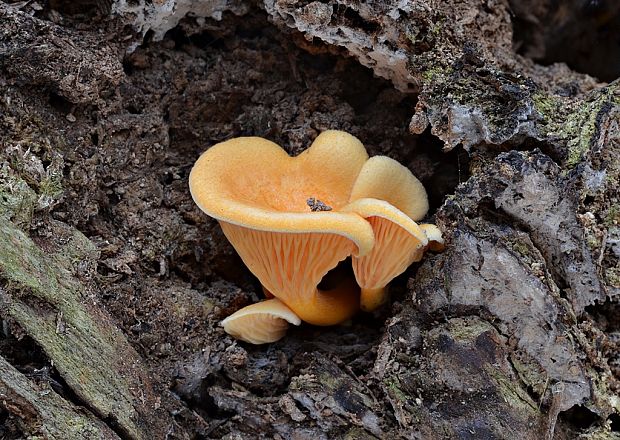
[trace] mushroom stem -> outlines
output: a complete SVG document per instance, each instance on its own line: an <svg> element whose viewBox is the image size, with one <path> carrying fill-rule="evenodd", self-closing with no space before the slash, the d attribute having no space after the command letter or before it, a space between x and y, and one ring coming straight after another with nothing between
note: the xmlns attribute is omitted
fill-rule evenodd
<svg viewBox="0 0 620 440"><path fill-rule="evenodd" d="M375 310L387 301L388 295L387 287L380 287L376 288L361 288L360 306L361 310L369 312Z"/></svg>
<svg viewBox="0 0 620 440"><path fill-rule="evenodd" d="M327 291L316 289L314 294L305 296L305 300L296 303L289 306L302 320L308 323L319 326L327 326L341 323L349 319L359 310L360 296L360 290L353 278L348 278L340 283L336 288Z"/></svg>

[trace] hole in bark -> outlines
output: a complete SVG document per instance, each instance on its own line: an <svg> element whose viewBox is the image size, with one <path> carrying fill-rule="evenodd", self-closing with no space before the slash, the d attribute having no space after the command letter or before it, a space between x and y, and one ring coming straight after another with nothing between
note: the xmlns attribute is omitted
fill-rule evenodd
<svg viewBox="0 0 620 440"><path fill-rule="evenodd" d="M50 9L57 11L64 15L80 17L80 21L88 21L99 14L106 14L110 13L112 1L110 0L81 0L77 1L73 0L50 0L48 5Z"/></svg>
<svg viewBox="0 0 620 440"><path fill-rule="evenodd" d="M14 417L11 417L10 413L1 408L0 409L0 438L3 440L21 440L27 437L26 433L22 432L19 427L17 421L18 419Z"/></svg>
<svg viewBox="0 0 620 440"><path fill-rule="evenodd" d="M576 71L589 74L607 82L612 81L620 75L620 2L613 0L572 0L564 2L548 0L544 1L510 0L514 32L514 47L518 53L533 59L543 65L547 65L558 62L563 62Z"/></svg>
<svg viewBox="0 0 620 440"><path fill-rule="evenodd" d="M61 113L66 114L70 113L73 107L72 103L63 97L52 91L49 95L49 103L53 108Z"/></svg>
<svg viewBox="0 0 620 440"><path fill-rule="evenodd" d="M209 388L216 385L225 388L229 388L230 384L220 375L209 374L208 376L201 379L185 381L178 381L171 387L172 391L185 401L191 409L196 411L207 419L223 419L231 417L236 414L233 411L223 410L217 405L214 399L209 393Z"/></svg>
<svg viewBox="0 0 620 440"><path fill-rule="evenodd" d="M585 430L591 426L599 420L599 416L587 408L581 405L575 405L566 411L562 412L559 417L567 423L573 426L579 430Z"/></svg>
<svg viewBox="0 0 620 440"><path fill-rule="evenodd" d="M337 17L341 16L344 17L344 24L353 28L361 29L362 30L369 34L371 34L377 31L379 27L377 23L367 20L360 16L358 12L352 8L346 7L343 15L341 12L341 5L335 4L333 7L333 17Z"/></svg>
<svg viewBox="0 0 620 440"><path fill-rule="evenodd" d="M79 407L85 407L92 411L92 408L80 399L60 375L51 363L49 359L37 342L29 336L16 337L13 332L20 334L24 331L18 328L11 329L7 321L1 320L3 329L0 333L0 355L4 358L31 381L36 382L46 382L61 397ZM0 410L0 438L5 439L2 435L2 413ZM8 439L13 438L9 436Z"/></svg>
<svg viewBox="0 0 620 440"><path fill-rule="evenodd" d="M251 297L262 297L260 287L227 242L220 229L194 206L187 188L187 175L199 153L209 146L232 137L244 135L264 136L288 149L294 155L304 150L321 130L333 129L347 130L362 140L372 155L387 154L411 169L428 188L432 211L468 176L468 157L461 148L444 155L441 142L428 131L421 135L408 134L408 126L416 103L415 96L397 92L390 82L374 77L372 71L347 58L332 55L314 45L310 54L294 47L287 38L275 35L264 16L249 14L235 21L240 31L226 34L222 23L209 21L214 33L192 35L186 26L170 31L162 43L151 43L152 33L146 36L140 50L149 62L138 67L125 66L129 86L120 88L122 102L134 102L130 95L139 95L140 106L118 115L119 126L109 129L104 126L91 140L96 145L106 139L106 159L90 168L88 182L102 192L88 221L79 220L82 230L102 243L110 242L105 259L119 255L116 243L121 242L141 257L141 263L132 265L132 275L117 273L100 262L97 273L108 276L100 299L152 368L157 379L169 383L177 365L188 365L187 358L205 348L215 358L223 355L222 333L215 320L206 323L185 304L170 311L170 292L189 290L218 307L232 308ZM307 365L297 355L306 351L328 354L362 377L372 369L385 320L392 312L388 304L376 314L358 314L350 324L325 328L304 325L290 330L286 338L272 346L285 353L289 368L284 370L285 379L273 388L278 392L284 389L290 378ZM232 371L199 373L191 386L176 384L173 389L190 406L206 417L224 419L235 414L208 393L214 385L230 390L232 378L255 395L271 395L265 385L251 384L251 374L234 376ZM146 344L144 333L130 330L138 316L147 319L153 340L173 340L168 363L156 357L155 343ZM127 185L120 204L113 193L108 199L104 180L122 182L142 181L145 187ZM396 299L406 297L408 278L418 267L414 267L393 282L390 289ZM273 363L268 347L246 348L253 362ZM230 280L235 285L218 296L204 294L206 285ZM159 275L161 255L166 255L169 273L164 283ZM119 133L124 126L139 134L129 143ZM144 194L162 193L163 204L153 203ZM83 206L83 201L68 195L67 206ZM331 273L321 283L328 286ZM165 149L154 149L155 144L165 145ZM225 34L220 41L211 36ZM121 166L130 158L132 166ZM343 263L350 274L350 262Z"/></svg>
<svg viewBox="0 0 620 440"><path fill-rule="evenodd" d="M26 336L19 338L13 336L6 321L2 321L7 329L8 333L0 333L0 355L19 370L23 370L27 367L31 369L41 369L48 364L48 360L46 356L32 338Z"/></svg>
<svg viewBox="0 0 620 440"><path fill-rule="evenodd" d="M614 413L609 416L608 419L610 423L610 429L614 432L620 432L620 414L618 414Z"/></svg>
<svg viewBox="0 0 620 440"><path fill-rule="evenodd" d="M466 151L460 146L447 153L442 152L443 143L428 130L418 137L420 144L424 145L423 152L416 152L410 156L408 166L420 180L423 184L427 192L429 200L429 215L433 214L441 206L448 195L453 194L457 186L467 180L470 175L469 168L470 158Z"/></svg>
<svg viewBox="0 0 620 440"><path fill-rule="evenodd" d="M620 332L620 303L611 301L608 298L605 302L588 306L584 309L589 313L596 322L598 327L599 327L608 333L616 332Z"/></svg>
<svg viewBox="0 0 620 440"><path fill-rule="evenodd" d="M164 38L174 42L174 49L179 50L186 46L192 46L203 49L209 47L219 49L225 48L223 44L224 40L220 36L214 35L208 31L204 31L199 33L186 33L181 26L177 26L166 33Z"/></svg>
<svg viewBox="0 0 620 440"><path fill-rule="evenodd" d="M133 74L134 72L134 66L131 57L125 57L122 62L122 65L124 73L129 76Z"/></svg>

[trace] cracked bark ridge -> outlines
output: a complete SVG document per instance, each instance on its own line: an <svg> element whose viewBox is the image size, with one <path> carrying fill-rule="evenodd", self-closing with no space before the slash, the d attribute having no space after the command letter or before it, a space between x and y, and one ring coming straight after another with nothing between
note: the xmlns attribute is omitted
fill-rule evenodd
<svg viewBox="0 0 620 440"><path fill-rule="evenodd" d="M605 299L605 294L600 285L595 264L585 241L585 233L577 219L577 202L574 190L569 184L571 176L561 176L561 169L547 156L535 153L526 160L521 153L513 152L498 156L497 167L489 169L483 178L475 178L468 181L455 197L467 216L474 215L479 208L481 200L491 205L486 207L507 215L508 221L524 229L528 234L533 244L540 250L555 281L556 286L562 288L574 311L579 316L585 307Z"/></svg>
<svg viewBox="0 0 620 440"><path fill-rule="evenodd" d="M156 41L162 39L167 31L175 27L188 14L199 19L204 24L205 18L210 18L219 21L225 12L231 12L237 15L242 15L248 12L249 6L245 0L178 0L162 2L152 2L145 0L132 1L128 0L115 0L112 5L112 12L132 21L134 26L143 37L148 31L153 31L153 37Z"/></svg>
<svg viewBox="0 0 620 440"><path fill-rule="evenodd" d="M209 387L209 394L218 408L223 411L232 413L243 414L243 425L237 425L236 431L244 436L258 432L266 436L279 435L285 438L316 438L320 439L339 438L392 438L396 435L390 422L382 411L381 403L364 384L353 375L347 372L331 358L319 353L306 353L300 361L306 364L297 375L293 377L286 393L275 397L257 397L243 391L226 389L219 386Z"/></svg>
<svg viewBox="0 0 620 440"><path fill-rule="evenodd" d="M376 76L390 79L398 90L419 93L419 101L410 128L413 133L421 133L430 125L432 132L442 140L447 150L463 145L468 150L487 146L518 145L524 142L545 142L554 152L554 157L563 160L570 157L574 140L590 133L582 129L583 123L600 109L588 103L591 97L588 93L600 84L592 77L572 71L564 63L543 67L516 54L513 47L513 7L501 0L480 0L464 3L429 0L410 2L395 0L376 2L333 0L327 1L263 0L260 4L279 28L301 47L314 52L340 52L354 57L363 65L372 69ZM169 5L142 7L143 16L133 24L140 29L161 28L161 20L175 17L180 10L200 16L198 3L188 5L185 1L172 1L178 8L166 9ZM130 21L135 16L124 2L119 2L115 12ZM231 7L227 1L217 5L219 14ZM149 19L149 8L158 9L158 13Z"/></svg>
<svg viewBox="0 0 620 440"><path fill-rule="evenodd" d="M266 0L263 5L276 24L285 32L298 31L309 41L317 39L334 48L341 48L379 76L390 79L399 90L420 92L418 105L410 127L413 133L422 133L429 124L433 133L443 141L447 150L461 144L467 149L488 145L516 145L526 140L545 141L558 151L558 155L566 154L567 142L575 135L548 132L548 124L562 125L570 111L577 111L583 104L585 94L598 84L593 78L573 72L564 65L542 67L515 54L512 45L513 36L510 5L501 1L478 1L463 3L436 1L405 2L395 1L366 3L357 1L301 2L294 0ZM549 111L550 102L566 110L558 112Z"/></svg>
<svg viewBox="0 0 620 440"><path fill-rule="evenodd" d="M412 285L416 297L390 323L379 351L375 372L384 372L383 387L391 402L400 426L418 430L422 438L437 438L439 432L446 432L450 438L460 438L467 432L501 438L521 435L531 439L552 438L558 413L582 404L604 417L613 412L612 394L606 384L601 385L591 366L610 372L607 364L599 359L583 359L592 348L579 325L585 307L603 299L595 266L585 241L585 233L574 217L578 207L567 192L567 179L552 160L540 152L509 152L484 165L485 173L474 176L451 197L437 213L437 223L450 233L447 250L424 263Z"/></svg>

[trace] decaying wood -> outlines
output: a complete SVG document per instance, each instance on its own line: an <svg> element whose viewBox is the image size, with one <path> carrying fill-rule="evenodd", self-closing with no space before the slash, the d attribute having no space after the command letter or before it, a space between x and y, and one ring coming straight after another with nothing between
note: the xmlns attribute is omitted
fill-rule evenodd
<svg viewBox="0 0 620 440"><path fill-rule="evenodd" d="M620 379L620 261L620 87L617 81L606 85L563 65L541 66L514 53L512 15L529 12L503 0L386 2L262 0L258 1L112 2L112 16L73 4L30 2L0 5L0 315L7 344L30 339L71 392L64 395L20 372L19 364L0 349L0 406L26 435L54 438L424 438L617 438ZM325 128L346 128L363 138L372 153L394 156L438 186L445 174L461 174L460 165L428 153L434 148L469 154L460 186L444 192L434 215L447 240L446 250L425 260L394 283L394 302L375 316L363 315L344 327L320 329L301 326L278 343L258 348L234 342L217 326L222 317L262 296L257 284L241 266L219 229L194 206L186 188L187 173L199 152L211 144L236 135L258 135L289 142L289 151L298 152ZM594 419L587 427L577 426L569 417L578 410ZM360 63L391 83L371 78L354 63ZM404 106L407 117L390 125Z"/></svg>
<svg viewBox="0 0 620 440"><path fill-rule="evenodd" d="M69 403L53 391L48 383L35 384L7 362L4 358L0 357L0 405L18 420L24 432L33 437L46 438L55 440L70 439L85 439L118 440L119 438L110 428L84 409L79 409Z"/></svg>
<svg viewBox="0 0 620 440"><path fill-rule="evenodd" d="M171 424L169 417L162 410L139 358L110 320L98 307L92 305L79 283L69 274L70 258L88 258L87 254L72 255L61 249L59 254L48 257L21 231L5 223L0 225L0 273L10 289L5 287L0 294L0 310L4 319L9 319L15 323L41 346L63 378L80 399L84 401L98 416L112 421L122 435L137 439L145 439L155 432L161 432L167 424ZM94 252L88 240L76 231L70 231L67 244L73 251ZM160 417L154 420L155 426L144 425L141 414L160 413ZM5 404L8 409L12 404L6 400Z"/></svg>

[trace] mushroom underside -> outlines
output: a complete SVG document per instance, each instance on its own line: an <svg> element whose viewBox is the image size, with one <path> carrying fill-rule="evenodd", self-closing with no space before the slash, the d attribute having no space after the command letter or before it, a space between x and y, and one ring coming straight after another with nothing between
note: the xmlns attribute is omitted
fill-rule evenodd
<svg viewBox="0 0 620 440"><path fill-rule="evenodd" d="M371 216L366 219L372 226L375 236L375 245L369 254L362 257L352 257L353 268L357 281L361 288L361 310L373 311L386 301L387 292L385 288L391 280L402 273L414 262L420 261L423 255L426 244L417 237L401 227L396 223L388 219L376 216Z"/></svg>
<svg viewBox="0 0 620 440"><path fill-rule="evenodd" d="M280 339L286 334L289 324L299 325L302 322L296 314L282 302L276 298L274 298L247 306L239 310L222 321L222 325L227 333L239 340L254 344L261 344L274 342Z"/></svg>
<svg viewBox="0 0 620 440"><path fill-rule="evenodd" d="M303 320L314 325L330 325L337 324L351 317L358 309L359 291L345 284L326 292L318 291L317 286L323 277L341 261L354 253L356 246L351 240L338 234L314 232L306 233L288 233L256 230L224 222L220 222L227 239L231 242L246 265L268 291L292 309Z"/></svg>

